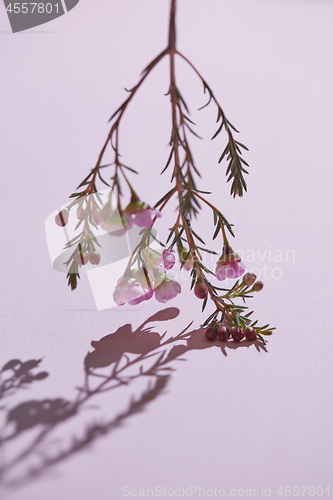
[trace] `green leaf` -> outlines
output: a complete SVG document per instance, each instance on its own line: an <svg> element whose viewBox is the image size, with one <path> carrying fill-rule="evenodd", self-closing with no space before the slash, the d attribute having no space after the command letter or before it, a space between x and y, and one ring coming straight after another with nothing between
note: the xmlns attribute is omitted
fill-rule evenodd
<svg viewBox="0 0 333 500"><path fill-rule="evenodd" d="M162 171L161 172L160 176L161 175L162 175L168 167L172 159L173 153L173 148L172 148L166 164Z"/></svg>
<svg viewBox="0 0 333 500"><path fill-rule="evenodd" d="M219 219L217 226L216 225L216 229L212 239L215 240L218 235L221 229L221 223Z"/></svg>
<svg viewBox="0 0 333 500"><path fill-rule="evenodd" d="M156 208L164 202L171 194L175 193L177 188L175 187L174 187L169 191L156 203L155 202L154 208Z"/></svg>
<svg viewBox="0 0 333 500"><path fill-rule="evenodd" d="M236 145L237 144L246 150L249 151L248 147L238 141L235 141Z"/></svg>
<svg viewBox="0 0 333 500"><path fill-rule="evenodd" d="M206 245L202 238L191 228L191 232L202 244Z"/></svg>
<svg viewBox="0 0 333 500"><path fill-rule="evenodd" d="M185 125L191 133L195 136L200 139L202 139L202 137L200 136L194 131L193 130L186 122Z"/></svg>
<svg viewBox="0 0 333 500"><path fill-rule="evenodd" d="M187 260L191 253L191 250L189 250L186 255L185 257L181 262L181 268L180 268L181 270L183 266Z"/></svg>
<svg viewBox="0 0 333 500"><path fill-rule="evenodd" d="M80 276L78 270L78 264L76 260L74 259L67 275L68 280L68 284L71 288L71 290L73 290L77 288L77 281L78 277L80 280Z"/></svg>
<svg viewBox="0 0 333 500"><path fill-rule="evenodd" d="M165 245L156 237L152 231L150 231L150 234L154 240L158 243L163 247L165 247Z"/></svg>
<svg viewBox="0 0 333 500"><path fill-rule="evenodd" d="M217 315L218 311L216 311L210 315L203 324L202 326L204 326L210 323L213 318Z"/></svg>
<svg viewBox="0 0 333 500"><path fill-rule="evenodd" d="M196 125L195 122L192 121L189 117L184 114L183 115L184 119L185 119L194 125Z"/></svg>
<svg viewBox="0 0 333 500"><path fill-rule="evenodd" d="M83 192L79 192L77 193L73 193L68 197L70 198L79 197L77 196L81 196L85 193Z"/></svg>
<svg viewBox="0 0 333 500"><path fill-rule="evenodd" d="M190 112L180 92L176 85L174 85L174 87L176 91L177 95L184 106L187 112L190 114Z"/></svg>
<svg viewBox="0 0 333 500"><path fill-rule="evenodd" d="M243 158L239 156L239 160L244 164L249 167L249 165Z"/></svg>
<svg viewBox="0 0 333 500"><path fill-rule="evenodd" d="M214 251L210 250L209 249L198 246L197 247L197 248L207 253L215 255L218 255L218 253Z"/></svg>
<svg viewBox="0 0 333 500"><path fill-rule="evenodd" d="M227 120L228 125L236 132L239 133L239 131L231 124L232 123Z"/></svg>
<svg viewBox="0 0 333 500"><path fill-rule="evenodd" d="M143 70L141 74L144 74L149 72L167 53L167 49L166 49L157 56L152 62L148 64L144 70Z"/></svg>
<svg viewBox="0 0 333 500"><path fill-rule="evenodd" d="M138 174L138 172L134 169L130 167L123 164L121 164L121 166L132 172L136 174Z"/></svg>
<svg viewBox="0 0 333 500"><path fill-rule="evenodd" d="M199 261L198 263L201 268L207 273L211 274L211 275L215 276L215 274L206 267L205 267L203 263Z"/></svg>
<svg viewBox="0 0 333 500"><path fill-rule="evenodd" d="M221 156L218 161L218 163L222 163L221 162L227 153L229 153L230 149L229 143L224 150Z"/></svg>
<svg viewBox="0 0 333 500"><path fill-rule="evenodd" d="M220 133L222 131L224 123L223 124L223 120L222 123L218 129L212 137L211 140L215 139Z"/></svg>
<svg viewBox="0 0 333 500"><path fill-rule="evenodd" d="M258 338L262 341L265 346L266 344L266 342L264 338L257 332L257 334Z"/></svg>
<svg viewBox="0 0 333 500"><path fill-rule="evenodd" d="M168 243L172 236L175 231L175 230L174 226L173 228L169 229L169 233L168 237L166 241L166 245Z"/></svg>

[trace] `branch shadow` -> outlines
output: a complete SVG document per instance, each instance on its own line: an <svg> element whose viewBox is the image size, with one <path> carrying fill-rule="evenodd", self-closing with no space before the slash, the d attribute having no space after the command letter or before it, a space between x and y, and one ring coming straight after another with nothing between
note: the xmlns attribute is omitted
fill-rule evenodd
<svg viewBox="0 0 333 500"><path fill-rule="evenodd" d="M4 413L4 422L0 429L0 448L7 447L24 435L33 432L32 438L16 455L0 465L0 485L8 489L22 486L44 475L56 465L88 448L92 443L123 425L128 418L145 411L146 407L165 392L171 373L176 370L173 365L176 360L184 360L183 356L190 351L217 347L226 357L228 349L249 348L253 346L259 351L267 351L266 346L260 341L243 341L239 343L232 341L207 341L202 328L191 330L192 322L175 337L166 338L166 332L162 335L156 332L151 323L168 321L177 317L180 311L176 308L167 308L151 316L134 331L130 323L123 325L114 332L91 342L93 350L87 353L83 362L83 385L77 388L73 401L61 398L25 401L9 409L5 406L0 408ZM126 409L107 421L95 418L87 424L79 437L71 435L65 443L49 443L55 429L62 428L62 424L75 418L98 396L120 387L130 387L132 383L139 378L148 381L145 389L135 398L131 396ZM6 398L36 381L42 380L48 376L47 372L34 373L42 359L25 361L11 360L0 371L0 400ZM7 375L3 381L1 377L6 371ZM15 473L19 467L24 469Z"/></svg>

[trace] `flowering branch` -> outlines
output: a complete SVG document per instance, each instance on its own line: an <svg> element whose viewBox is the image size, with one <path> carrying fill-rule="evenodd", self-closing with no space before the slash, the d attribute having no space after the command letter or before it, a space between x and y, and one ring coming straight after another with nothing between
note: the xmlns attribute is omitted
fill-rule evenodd
<svg viewBox="0 0 333 500"><path fill-rule="evenodd" d="M127 98L110 118L111 128L94 168L78 187L84 189L71 195L74 200L56 216L56 222L60 227L67 224L70 210L77 205L78 228L82 227L81 233L67 243L66 248L74 247L74 251L66 263L69 267L68 280L72 289L76 288L79 275L79 267L89 261L96 266L100 263L100 255L96 248L99 244L94 232L100 226L109 233L117 236L122 235L134 225L142 227L140 242L133 251L124 274L118 282L113 297L117 305L128 304L135 305L154 296L160 302L166 302L181 293L181 286L168 271L175 265L175 249L178 253L181 269L190 271L191 287L198 298L202 300L202 312L206 308L209 298L215 309L205 321L207 339L218 337L224 340L230 337L237 341L245 337L249 340L272 334L274 329L268 326L258 327L257 322L250 319L253 312L246 312L248 306L235 303L236 299L246 300L252 297L251 293L262 290L263 283L250 273L245 274L245 267L239 256L232 248L227 237L227 233L234 237L233 226L221 212L203 196L211 194L197 189L196 179L201 177L193 157L188 138L189 134L199 137L193 128L195 124L189 117L190 111L176 81L175 56L183 59L196 73L209 97L208 101L201 109L214 102L217 107L217 120L218 128L212 138L216 138L224 129L227 135L227 143L218 161L227 160L227 182L231 182L231 195L241 197L247 189L245 178L247 164L242 153L249 148L235 139L234 133L239 133L228 119L209 85L196 68L176 47L176 0L171 0L168 46L144 70L138 83L130 90ZM174 186L152 207L140 199L126 175L137 172L120 161L119 134L121 120L137 91L151 72L166 55L170 60L170 81L168 94L170 98L172 123L169 145L170 150L167 162L161 173L172 167L171 182ZM216 255L193 228L193 221L201 212L201 202L213 212L214 226L213 241L221 233L223 245L214 273L203 264L202 252ZM176 194L178 199L178 207L176 219L165 244L159 241L153 228L162 211ZM111 188L108 201L103 205L96 186L98 180ZM244 274L242 281L238 281L230 288L220 288L210 281L215 278L219 281L238 278ZM114 162L102 165L105 152L109 143L114 154ZM122 186L123 180L130 191L130 199L125 209L122 204L123 191ZM114 165L114 173L109 184L102 175L101 170ZM153 250L150 246L151 240L156 240L163 250Z"/></svg>

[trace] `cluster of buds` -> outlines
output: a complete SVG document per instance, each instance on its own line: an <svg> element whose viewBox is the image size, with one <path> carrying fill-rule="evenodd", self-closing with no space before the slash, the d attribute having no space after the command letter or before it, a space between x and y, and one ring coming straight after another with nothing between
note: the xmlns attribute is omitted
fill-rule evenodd
<svg viewBox="0 0 333 500"><path fill-rule="evenodd" d="M167 273L167 270L171 269L175 263L175 258L173 250L165 250L162 252L155 250L149 249L145 253L147 254L149 265L133 270L127 270L123 276L119 279L113 295L113 299L116 304L121 306L127 303L131 305L136 305L144 301L151 299L154 295L156 300L161 303L165 303L174 298L181 292L181 285L175 280L173 276Z"/></svg>
<svg viewBox="0 0 333 500"><path fill-rule="evenodd" d="M257 277L255 274L251 273L246 273L243 277L242 281L245 286L252 286L251 292L252 291L258 292L262 290L264 286L264 283L261 281L256 281Z"/></svg>
<svg viewBox="0 0 333 500"><path fill-rule="evenodd" d="M134 201L132 195L132 200L124 210L114 209L111 204L111 200L110 199L100 211L96 206L92 211L92 217L96 225L100 225L104 230L114 235L119 236L123 234L134 225L141 227L151 227L155 218L161 217L161 212L138 199ZM58 226L63 227L68 224L69 216L69 211L66 207L58 213L55 218L55 221ZM84 217L86 212L81 203L79 204L76 213L78 219L80 220Z"/></svg>
<svg viewBox="0 0 333 500"><path fill-rule="evenodd" d="M249 341L253 341L256 340L259 333L262 329L257 330L254 326L257 322L251 324L251 320L247 317L242 317L243 325L242 327L231 319L225 324L222 323L215 318L206 329L205 333L207 340L214 341L218 339L222 341L227 341L228 339L232 339L236 342L241 342L244 338ZM262 281L256 281L257 277L254 273L246 273L243 277L242 281L236 286L234 286L232 290L235 296L243 296L250 293L260 291L263 289L264 285ZM224 297L230 299L230 290ZM229 305L230 311L231 313L233 306ZM240 259L236 262L240 263ZM232 314L229 315L232 319ZM235 252L232 253L237 255Z"/></svg>
<svg viewBox="0 0 333 500"><path fill-rule="evenodd" d="M80 267L81 266L86 264L89 262L93 265L98 265L100 262L101 257L100 253L94 250L90 252L86 252L82 251L79 250L76 255L76 260Z"/></svg>
<svg viewBox="0 0 333 500"><path fill-rule="evenodd" d="M136 201L131 203L122 211L118 209L116 211L111 205L111 203L107 203L99 213L98 216L98 221L102 228L109 233L116 236L121 236L134 225L141 227L152 227L153 221L154 218L161 217L161 213L147 204L141 201Z"/></svg>
<svg viewBox="0 0 333 500"><path fill-rule="evenodd" d="M216 325L208 327L205 332L206 337L209 341L213 341L217 339L223 341L227 341L230 337L236 342L241 342L244 338L249 341L254 341L257 337L257 331L252 327L247 327L243 330L242 328L236 326L231 328L231 329L221 325L217 324Z"/></svg>

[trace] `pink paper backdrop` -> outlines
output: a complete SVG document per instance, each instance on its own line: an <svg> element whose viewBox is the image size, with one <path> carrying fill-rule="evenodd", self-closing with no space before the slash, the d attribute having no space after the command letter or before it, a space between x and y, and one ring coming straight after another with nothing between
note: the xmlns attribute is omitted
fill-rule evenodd
<svg viewBox="0 0 333 500"><path fill-rule="evenodd" d="M55 440L46 437L42 450L53 457L62 451L65 457L28 481L2 490L14 500L69 499L122 499L126 491L162 487L168 495L168 490L199 498L199 486L213 496L250 496L249 488L259 497L271 487L271 498L279 498L278 487L299 487L300 496L328 496L327 487L332 487L332 394L331 275L330 262L332 238L331 208L333 109L332 90L333 2L322 0L204 0L179 0L178 39L179 49L193 61L210 84L232 123L241 131L240 140L249 146L249 192L243 199L231 200L223 167L216 164L223 146L220 140L208 141L214 132L215 109L194 111L206 102L194 73L181 62L177 66L179 86L206 141L191 141L201 174L200 188L214 191L210 198L235 225L235 248L249 257L247 267L261 273L266 287L252 302L261 324L270 323L278 328L264 351L251 346L223 351L216 345L208 346L193 332L192 341L170 354L167 366L174 369L164 387L154 388L155 378L141 376L132 383L90 399L77 415L54 426ZM107 120L126 96L124 89L134 85L142 69L166 45L169 2L156 0L93 2L82 0L71 12L43 27L12 35L4 7L0 6L0 43L1 77L0 109L2 208L1 249L1 366L11 359L43 359L39 367L50 375L0 402L4 421L9 410L24 402L61 399L72 402L84 381L83 361L93 342L130 323L133 331L157 311L177 307L181 313L169 321L153 322L153 332L175 337L187 327L190 333L198 330L203 320L199 301L188 292L189 279L182 279L183 293L165 307L152 300L141 305L97 312L86 275L72 294L63 274L52 271L43 230L46 217L64 202L94 164L108 132ZM136 96L120 130L120 144L124 162L141 171L136 186L141 198L154 204L169 184L170 173L159 175L167 158L170 122L167 61L163 62ZM2 471L42 428L36 425L4 443L1 459ZM94 439L66 456L75 435L78 442L92 424L101 426ZM10 479L22 478L41 462L27 454ZM210 240L212 216L205 210L194 227ZM164 236L174 217L173 208L161 220L158 231ZM139 411L129 410L131 398L142 403ZM211 244L219 252L220 240ZM301 486L316 487L305 491Z"/></svg>

